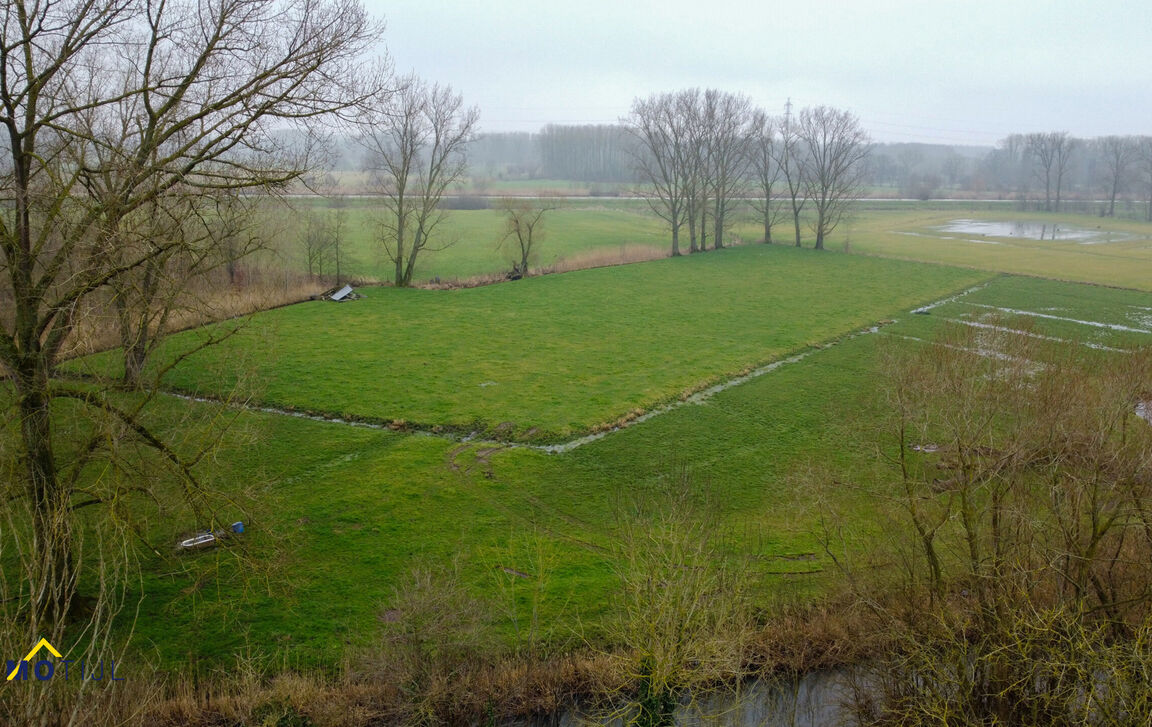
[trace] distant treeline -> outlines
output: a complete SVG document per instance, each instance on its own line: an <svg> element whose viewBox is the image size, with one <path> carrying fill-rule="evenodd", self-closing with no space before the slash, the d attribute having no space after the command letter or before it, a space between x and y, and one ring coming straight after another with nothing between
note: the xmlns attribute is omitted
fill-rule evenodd
<svg viewBox="0 0 1152 727"><path fill-rule="evenodd" d="M904 196L925 199L959 193L963 196L979 196L1030 201L1043 209L1056 210L1069 201L1074 201L1082 212L1085 202L1104 202L1091 211L1113 215L1117 201L1148 201L1152 196L1152 136L1109 136L1086 139L1073 137L1065 131L1008 135L993 148L915 144L879 144L872 154L869 176L875 186L895 187Z"/></svg>
<svg viewBox="0 0 1152 727"><path fill-rule="evenodd" d="M1140 214L1147 216L1152 195L1152 136L1113 136L1085 139L1073 137L1065 132L1010 134L993 147L915 143L876 143L872 147L863 184L878 193L908 198L925 199L948 197L1013 199L1047 209L1068 209L1113 215L1118 202L1122 209L1138 201ZM631 183L637 180L635 156L630 151L636 139L620 124L572 125L549 124L537 132L490 132L480 134L467 148L471 177L481 180L567 180L590 183ZM362 169L359 150L352 143L336 143L334 168L348 170Z"/></svg>
<svg viewBox="0 0 1152 727"><path fill-rule="evenodd" d="M473 175L499 179L559 179L586 182L632 182L635 178L634 166L628 147L634 142L624 127L617 125L555 125L549 124L538 133L518 132L498 132L481 134L469 148L469 160Z"/></svg>
<svg viewBox="0 0 1152 727"><path fill-rule="evenodd" d="M953 196L1030 200L1040 207L1056 208L1068 202L1103 201L1109 205L1099 211L1110 212L1114 199L1146 202L1152 194L1152 137L1105 137L1081 140L1059 131L1039 134L1012 134L994 147L913 143L874 143L864 181L867 186L903 197L925 199ZM481 134L468 150L472 176L496 179L558 179L585 182L627 183L636 181L635 158L629 151L635 140L622 125L547 125L539 132L498 132Z"/></svg>

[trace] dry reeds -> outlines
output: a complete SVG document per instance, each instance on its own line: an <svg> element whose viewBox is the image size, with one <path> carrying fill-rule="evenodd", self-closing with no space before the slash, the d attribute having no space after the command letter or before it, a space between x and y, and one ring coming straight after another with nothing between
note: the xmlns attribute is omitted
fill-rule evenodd
<svg viewBox="0 0 1152 727"><path fill-rule="evenodd" d="M533 274L549 274L651 261L668 257L668 249L664 246L634 244L621 246L618 248L598 248L579 252L567 257L558 258L553 264L535 270Z"/></svg>
<svg viewBox="0 0 1152 727"><path fill-rule="evenodd" d="M214 276L189 282L188 288L167 315L164 334L172 333L304 301L332 287L332 280L278 270L249 270L241 283L231 284ZM111 301L101 298L93 300L78 316L62 358L74 358L121 346L117 315Z"/></svg>
<svg viewBox="0 0 1152 727"><path fill-rule="evenodd" d="M419 694L411 694L402 674L408 671L363 673L361 664L340 676L314 672L286 671L272 675L244 665L197 681L178 674L132 679L109 690L100 710L86 725L140 724L160 727L279 724L324 727L360 727L373 724L473 724L488 720L529 719L596 705L629 701L635 690L635 676L625 667L632 659L626 652L583 650L537 659L476 651L451 665L443 664L423 676ZM732 636L751 643L745 661L760 673L797 672L854 662L860 655L852 644L860 641L856 629L865 626L857 612L848 619L839 607L796 608L755 632Z"/></svg>

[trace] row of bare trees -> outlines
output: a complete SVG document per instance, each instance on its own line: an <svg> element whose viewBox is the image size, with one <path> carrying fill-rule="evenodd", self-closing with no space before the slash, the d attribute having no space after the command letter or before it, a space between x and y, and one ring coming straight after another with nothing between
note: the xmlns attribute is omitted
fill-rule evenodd
<svg viewBox="0 0 1152 727"><path fill-rule="evenodd" d="M810 222L816 249L823 249L828 235L837 227L849 203L860 194L871 142L853 113L824 106L805 108L795 117L789 112L776 118L755 107L746 96L714 90L691 89L636 99L625 122L635 139L634 156L641 181L647 183L652 210L670 225L673 256L679 255L682 231L687 228L690 252L707 250L710 236L716 249L724 246L733 207L738 201L749 198L764 224L764 242L772 242L772 229L786 201L793 223L796 247L801 245L803 210L810 203L815 216Z"/></svg>
<svg viewBox="0 0 1152 727"><path fill-rule="evenodd" d="M1087 187L1107 201L1107 207L1101 210L1101 215L1114 216L1117 199L1127 191L1149 201L1148 220L1152 222L1152 136L1125 136L1113 135L1088 139L1075 138L1065 131L1011 134L1001 141L997 149L990 154L986 164L1002 183L1015 188L1022 195L1033 181L1044 189L1043 209L1058 212L1070 189L1079 181L1079 188Z"/></svg>
<svg viewBox="0 0 1152 727"><path fill-rule="evenodd" d="M1152 136L1107 136L1091 140L1092 149L1103 159L1105 185L1109 203L1107 215L1114 216L1117 197L1125 189L1134 189L1147 202L1146 217L1147 221L1152 222Z"/></svg>

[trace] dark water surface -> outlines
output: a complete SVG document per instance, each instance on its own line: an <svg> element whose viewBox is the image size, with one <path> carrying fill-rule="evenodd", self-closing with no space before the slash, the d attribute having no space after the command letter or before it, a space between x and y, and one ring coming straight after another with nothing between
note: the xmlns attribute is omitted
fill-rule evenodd
<svg viewBox="0 0 1152 727"><path fill-rule="evenodd" d="M734 691L711 694L702 699L684 699L676 709L675 724L685 727L830 727L854 724L849 703L853 694L851 675L846 671L813 672L795 679L753 680ZM599 714L574 708L532 721L505 722L505 727L579 727L602 724L621 727L627 723L623 716Z"/></svg>

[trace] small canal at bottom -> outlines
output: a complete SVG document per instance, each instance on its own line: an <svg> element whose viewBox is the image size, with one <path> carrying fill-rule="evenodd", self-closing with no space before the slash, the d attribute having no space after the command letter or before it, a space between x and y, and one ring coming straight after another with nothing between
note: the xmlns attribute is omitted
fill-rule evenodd
<svg viewBox="0 0 1152 727"><path fill-rule="evenodd" d="M738 689L711 693L702 698L685 698L676 709L674 717L676 725L684 727L831 727L854 724L852 705L854 674L847 670L813 672L793 679L758 679L747 682ZM554 714L534 719L504 722L504 727L580 727L603 724L612 727L622 727L628 723L625 715L607 715L594 711L584 711L578 706Z"/></svg>

